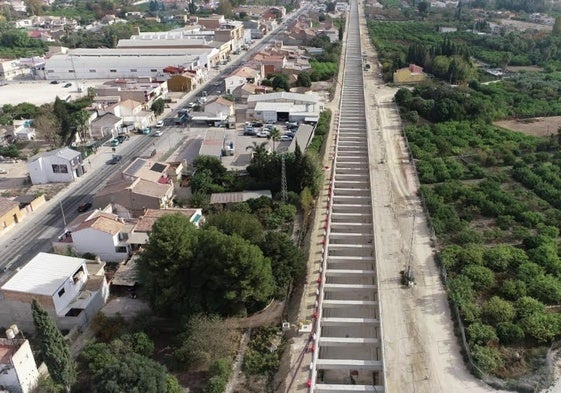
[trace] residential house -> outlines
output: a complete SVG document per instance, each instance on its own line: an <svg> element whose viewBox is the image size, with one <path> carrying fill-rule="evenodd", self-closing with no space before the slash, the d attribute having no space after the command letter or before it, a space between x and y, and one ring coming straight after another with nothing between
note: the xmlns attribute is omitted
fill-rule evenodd
<svg viewBox="0 0 561 393"><path fill-rule="evenodd" d="M28 340L24 338L15 338L15 335L19 334L19 330L16 325L12 325L6 332L7 338L0 338L0 388L4 389L8 392L21 393L33 393L39 383L40 375ZM14 329L18 330L15 333Z"/></svg>
<svg viewBox="0 0 561 393"><path fill-rule="evenodd" d="M85 168L83 164L81 153L66 147L38 154L28 159L27 163L30 179L33 184L38 184L64 182L71 182L85 173Z"/></svg>
<svg viewBox="0 0 561 393"><path fill-rule="evenodd" d="M14 138L18 141L30 141L36 139L36 130L32 126L32 120L13 120L13 132Z"/></svg>
<svg viewBox="0 0 561 393"><path fill-rule="evenodd" d="M66 232L53 242L53 251L61 253L65 253L70 250L78 255L88 253L95 255L108 262L120 262L128 258L131 250L127 242L128 236L135 224L126 221L115 214L105 212L101 210L80 214L76 219L66 226Z"/></svg>
<svg viewBox="0 0 561 393"><path fill-rule="evenodd" d="M232 94L236 88L243 85L247 83L253 83L258 85L262 77L261 70L254 69L249 67L241 67L237 69L224 79L225 87L225 93Z"/></svg>
<svg viewBox="0 0 561 393"><path fill-rule="evenodd" d="M145 107L141 102L130 99L125 100L114 104L107 109L109 111L123 120L123 124L132 125L137 129L143 129L149 126L155 122L155 117L153 112L145 109Z"/></svg>
<svg viewBox="0 0 561 393"><path fill-rule="evenodd" d="M15 59L0 59L0 80L9 80L20 79L28 77L31 75L31 69L22 64L19 60Z"/></svg>
<svg viewBox="0 0 561 393"><path fill-rule="evenodd" d="M4 197L0 197L0 233L1 233L16 224L20 222L23 218L23 214L20 209L19 203L13 200Z"/></svg>
<svg viewBox="0 0 561 393"><path fill-rule="evenodd" d="M121 173L121 177L125 179L132 180L138 179L138 178L156 183L167 184L172 182L171 178L172 174L170 174L171 170L171 164L156 162L142 158L137 158L129 164Z"/></svg>
<svg viewBox="0 0 561 393"><path fill-rule="evenodd" d="M84 259L48 253L40 252L14 274L0 289L2 296L0 303L0 320L14 322L24 330L34 331L30 304L35 298L55 320L60 329L71 329L77 326L84 326L97 312L105 303L109 294L108 285L105 279L105 263L99 260L93 261Z"/></svg>
<svg viewBox="0 0 561 393"><path fill-rule="evenodd" d="M139 178L133 179L122 178L108 184L95 195L93 201L93 206L97 208L103 208L109 204L116 205L114 209L118 211L121 217L138 217L142 215L146 209L161 209L173 206L174 186L172 182L155 182Z"/></svg>
<svg viewBox="0 0 561 393"><path fill-rule="evenodd" d="M427 75L423 72L423 68L414 64L411 64L407 67L396 70L393 74L393 82L403 84L414 84L419 83L427 79Z"/></svg>
<svg viewBox="0 0 561 393"><path fill-rule="evenodd" d="M254 60L259 61L263 65L263 69L262 74L265 76L269 75L269 74L281 72L286 65L287 60L284 55L276 55L269 53L265 52L261 52L255 56L254 55Z"/></svg>
<svg viewBox="0 0 561 393"><path fill-rule="evenodd" d="M239 86L230 93L234 96L236 103L240 103L244 104L247 103L247 99L250 95L259 94L263 94L272 92L274 88L262 85L258 85L251 83L246 83L246 84ZM237 107L237 114L239 113L238 109L239 105Z"/></svg>
<svg viewBox="0 0 561 393"><path fill-rule="evenodd" d="M211 114L215 115L220 118L232 120L235 115L235 103L231 101L221 97L217 97L217 98L213 100L206 103L204 107L204 111Z"/></svg>
<svg viewBox="0 0 561 393"><path fill-rule="evenodd" d="M170 208L166 209L147 209L142 216L140 216L131 233L127 241L133 250L137 250L147 243L153 226L157 219L158 219L165 215L178 214L185 215L193 225L198 228L203 221L204 223L204 217L202 214L202 209L198 208L194 209Z"/></svg>
<svg viewBox="0 0 561 393"><path fill-rule="evenodd" d="M193 90L198 85L197 81L196 72L185 71L179 73L171 74L167 81L168 85L168 90L174 92L189 92ZM164 68L164 72L166 71Z"/></svg>
<svg viewBox="0 0 561 393"><path fill-rule="evenodd" d="M103 115L98 117L91 122L90 129L90 134L93 139L98 140L106 140L117 136L119 131L122 127L123 123L123 119L111 113L106 113Z"/></svg>
<svg viewBox="0 0 561 393"><path fill-rule="evenodd" d="M165 81L156 81L151 78L138 78L136 79L119 79L107 82L96 88L96 95L101 96L116 96L120 97L122 101L129 99L142 103L148 109L157 98L166 98L168 93L167 82Z"/></svg>

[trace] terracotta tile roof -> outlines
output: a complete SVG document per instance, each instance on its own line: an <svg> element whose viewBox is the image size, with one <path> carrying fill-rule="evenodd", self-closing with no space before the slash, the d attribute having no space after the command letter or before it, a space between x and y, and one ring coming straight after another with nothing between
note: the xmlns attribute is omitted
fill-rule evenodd
<svg viewBox="0 0 561 393"><path fill-rule="evenodd" d="M137 179L137 180L131 187L134 193L154 197L161 198L168 194L169 190L173 187L171 184L164 184L156 183L149 181L141 179Z"/></svg>
<svg viewBox="0 0 561 393"><path fill-rule="evenodd" d="M92 219L85 221L77 227L74 231L76 232L85 229L90 228L98 230L102 232L108 233L112 235L115 235L120 232L124 225L124 223L118 220L118 217L107 213L100 213Z"/></svg>
<svg viewBox="0 0 561 393"><path fill-rule="evenodd" d="M156 220L163 216L167 214L175 214L179 213L184 215L190 219L197 211L197 209L181 209L147 209L144 214L139 220L135 226L134 229L135 232L151 232L152 227Z"/></svg>

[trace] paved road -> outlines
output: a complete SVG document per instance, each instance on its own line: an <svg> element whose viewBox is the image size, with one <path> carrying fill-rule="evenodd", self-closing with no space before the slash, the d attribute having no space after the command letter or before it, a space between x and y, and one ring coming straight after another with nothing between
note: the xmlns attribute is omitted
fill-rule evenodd
<svg viewBox="0 0 561 393"><path fill-rule="evenodd" d="M215 74L205 85L200 87L165 112L164 136L158 138L154 137L137 135L118 147L116 153L123 156L123 160L117 165L105 165L111 158L111 150L103 146L97 154L86 159L85 164L88 173L69 185L36 212L14 227L0 238L0 250L3 254L0 258L0 284L8 278L11 272L24 264L39 252L51 250L51 241L63 232L65 225L77 216L77 207L82 203L91 200L96 192L102 188L110 178L134 158L140 156L148 156L157 146L158 154L155 159L165 155L190 162L198 155L201 139L195 128L174 126L172 120L185 103L192 100L201 91L207 89L210 96L221 88L214 83L223 80L225 76L272 40L284 25L282 23L277 29L254 45L248 52L237 55L230 64ZM179 155L174 152L182 139L188 141L179 151ZM284 24L307 9L303 7L287 19Z"/></svg>

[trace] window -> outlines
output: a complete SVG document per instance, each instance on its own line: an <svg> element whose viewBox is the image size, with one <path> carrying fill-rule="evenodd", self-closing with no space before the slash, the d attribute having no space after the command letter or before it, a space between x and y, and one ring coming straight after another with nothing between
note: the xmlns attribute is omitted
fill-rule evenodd
<svg viewBox="0 0 561 393"><path fill-rule="evenodd" d="M157 72L157 69L151 69L150 72Z"/></svg>
<svg viewBox="0 0 561 393"><path fill-rule="evenodd" d="M65 291L65 289L63 288L59 291L58 292L58 296L61 297L64 295Z"/></svg>
<svg viewBox="0 0 561 393"><path fill-rule="evenodd" d="M56 71L52 70L47 70L47 73L53 73Z"/></svg>
<svg viewBox="0 0 561 393"><path fill-rule="evenodd" d="M116 253L127 253L127 247L123 246L120 246L115 248Z"/></svg>
<svg viewBox="0 0 561 393"><path fill-rule="evenodd" d="M115 69L111 69L110 71L111 73L115 73L118 71Z"/></svg>
<svg viewBox="0 0 561 393"><path fill-rule="evenodd" d="M76 71L72 70L68 70L69 73L73 73Z"/></svg>
<svg viewBox="0 0 561 393"><path fill-rule="evenodd" d="M68 173L68 169L66 165L60 164L62 165L56 164L52 164L52 167L53 173Z"/></svg>
<svg viewBox="0 0 561 393"><path fill-rule="evenodd" d="M94 69L90 69L89 72L92 73L96 73L96 70Z"/></svg>
<svg viewBox="0 0 561 393"><path fill-rule="evenodd" d="M137 69L130 69L130 72L137 72Z"/></svg>

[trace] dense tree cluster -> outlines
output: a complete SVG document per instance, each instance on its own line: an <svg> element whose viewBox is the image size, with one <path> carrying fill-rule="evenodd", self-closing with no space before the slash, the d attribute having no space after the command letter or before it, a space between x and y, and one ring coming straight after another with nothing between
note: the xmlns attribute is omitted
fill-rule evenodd
<svg viewBox="0 0 561 393"><path fill-rule="evenodd" d="M88 344L81 353L80 359L85 368L89 370L91 381L91 388L94 393L134 392L143 393L181 393L181 388L176 378L167 373L166 368L150 358L154 349L154 344L145 333L135 333L133 334L126 334L108 343L97 342Z"/></svg>
<svg viewBox="0 0 561 393"><path fill-rule="evenodd" d="M214 227L197 230L184 215L165 215L154 224L150 239L139 261L139 275L153 309L164 315L187 316L202 312L224 315L237 315L258 309L266 302L273 291L273 279L270 260L264 257L259 247L236 235L228 235L219 231Z"/></svg>

